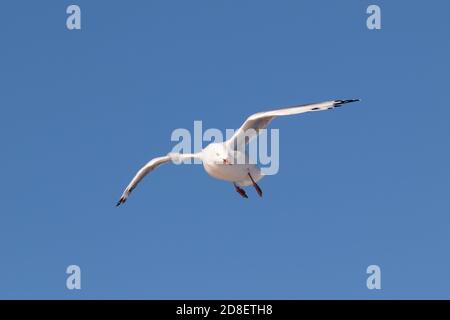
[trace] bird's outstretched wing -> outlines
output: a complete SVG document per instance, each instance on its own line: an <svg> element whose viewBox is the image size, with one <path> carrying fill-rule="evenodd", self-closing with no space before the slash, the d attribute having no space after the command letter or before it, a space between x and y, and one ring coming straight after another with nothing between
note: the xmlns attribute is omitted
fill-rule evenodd
<svg viewBox="0 0 450 320"><path fill-rule="evenodd" d="M359 101L359 99L352 99L348 100L336 100L295 106L286 108L263 112L261 112L251 115L226 143L232 148L236 150L239 150L253 138L258 135L260 130L266 128L272 119L279 116L285 116L317 111L327 110L342 106L344 104Z"/></svg>
<svg viewBox="0 0 450 320"><path fill-rule="evenodd" d="M129 195L137 185L146 175L152 171L157 167L160 165L168 162L172 160L170 156L161 156L163 157L158 157L151 160L139 170L124 191L117 204L117 206L118 206L124 203L127 199Z"/></svg>

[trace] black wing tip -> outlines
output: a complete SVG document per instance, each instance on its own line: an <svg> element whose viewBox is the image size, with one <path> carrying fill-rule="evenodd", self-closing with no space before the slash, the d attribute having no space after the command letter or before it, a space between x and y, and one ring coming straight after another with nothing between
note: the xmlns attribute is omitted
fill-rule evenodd
<svg viewBox="0 0 450 320"><path fill-rule="evenodd" d="M116 205L116 207L118 207L122 204L125 203L126 199L122 198L120 198Z"/></svg>
<svg viewBox="0 0 450 320"><path fill-rule="evenodd" d="M361 99L349 99L345 100L337 100L333 101L335 102L335 107L338 107L344 104L355 102L361 101Z"/></svg>

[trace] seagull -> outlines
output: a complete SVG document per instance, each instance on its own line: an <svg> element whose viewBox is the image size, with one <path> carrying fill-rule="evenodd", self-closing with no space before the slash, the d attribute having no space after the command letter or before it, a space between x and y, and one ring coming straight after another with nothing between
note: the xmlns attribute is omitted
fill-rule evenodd
<svg viewBox="0 0 450 320"><path fill-rule="evenodd" d="M253 186L260 197L264 194L257 183L264 175L256 164L250 164L248 160L249 156L245 150L245 146L255 137L256 137L261 129L265 129L274 118L281 116L285 116L317 111L330 110L352 102L360 101L360 99L350 99L348 100L336 100L300 105L263 112L256 113L247 118L241 127L235 132L231 138L224 142L215 142L211 143L197 153L175 153L171 152L164 156L153 158L139 170L124 191L117 203L117 207L126 202L130 194L144 177L152 171L161 165L171 161L177 163L190 159L197 159L201 161L206 172L211 176L217 179L232 182L236 192L244 198L248 198L247 193L242 187L247 186Z"/></svg>

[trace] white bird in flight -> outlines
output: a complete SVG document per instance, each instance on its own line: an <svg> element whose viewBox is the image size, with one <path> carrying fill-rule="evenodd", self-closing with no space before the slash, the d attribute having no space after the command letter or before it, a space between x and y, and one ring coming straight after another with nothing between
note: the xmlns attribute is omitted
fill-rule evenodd
<svg viewBox="0 0 450 320"><path fill-rule="evenodd" d="M250 116L228 141L218 143L213 142L197 153L182 154L178 153L170 153L165 156L155 158L151 160L139 170L124 191L117 204L118 206L124 203L140 181L149 173L162 164L172 161L179 162L189 159L197 159L201 160L205 170L210 176L218 179L232 182L236 191L244 198L248 198L245 190L240 187L252 185L255 189L259 196L262 196L262 191L257 182L264 176L257 165L248 163L248 155L245 150L245 146L253 138L258 135L260 130L266 128L273 118L280 116L285 116L317 111L328 110L341 106L344 104L359 101L359 99L350 99L348 100L335 100L296 106L269 111L256 113ZM239 159L245 159L245 161L239 161Z"/></svg>

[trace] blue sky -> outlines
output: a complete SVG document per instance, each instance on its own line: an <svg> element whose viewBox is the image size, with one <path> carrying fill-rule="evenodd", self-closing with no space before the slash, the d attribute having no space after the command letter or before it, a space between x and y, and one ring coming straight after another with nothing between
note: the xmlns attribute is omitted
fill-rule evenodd
<svg viewBox="0 0 450 320"><path fill-rule="evenodd" d="M442 1L253 1L19 1L3 1L0 12L0 136L2 148L0 167L2 204L0 218L0 298L128 298L148 299L181 298L371 299L388 298L450 298L450 257L448 253L450 216L448 193L450 186L450 137L448 96L450 44L448 40L450 3ZM209 178L201 166L163 166L146 178L122 208L114 207L121 192L139 167L152 157L166 154L174 146L169 137L175 128L193 129L193 120L202 120L205 128L236 128L251 113L285 105L343 98L363 98L363 102L336 110L274 120L271 127L280 129L280 173L260 181L265 196L260 200L250 188L248 201L239 197L230 184ZM75 2L82 9L82 31L66 30L66 7ZM366 29L366 6L375 3L382 9L382 30L372 31ZM74 263L82 269L82 290L67 291L65 268ZM373 263L382 267L382 290L366 289L366 268Z"/></svg>

